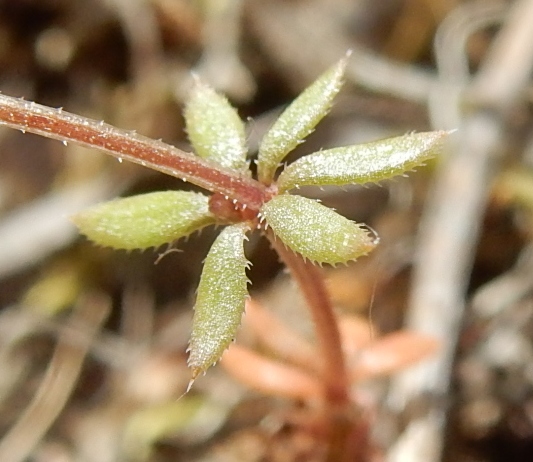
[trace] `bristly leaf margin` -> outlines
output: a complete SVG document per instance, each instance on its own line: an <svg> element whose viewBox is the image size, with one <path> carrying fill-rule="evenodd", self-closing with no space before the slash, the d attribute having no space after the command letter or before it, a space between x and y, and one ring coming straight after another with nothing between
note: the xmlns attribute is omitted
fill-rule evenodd
<svg viewBox="0 0 533 462"><path fill-rule="evenodd" d="M280 192L284 192L293 188L306 185L324 186L329 185L341 186L351 184L361 184L388 179L413 169L441 153L449 131L435 131L432 132L413 133L363 144L337 148L321 151L302 157L286 167L279 176L277 184Z"/></svg>
<svg viewBox="0 0 533 462"><path fill-rule="evenodd" d="M268 185L272 182L275 172L283 158L307 137L318 123L330 110L333 100L341 89L348 56L347 56L324 73L295 99L283 112L263 138L260 144L257 163L258 169L258 180L264 184Z"/></svg>
<svg viewBox="0 0 533 462"><path fill-rule="evenodd" d="M240 223L224 228L213 244L205 260L197 293L189 351L188 365L192 370L193 379L203 372L220 359L221 355L234 339L245 308L245 302L248 295L246 269L250 265L244 254L244 243L249 227L246 223Z"/></svg>
<svg viewBox="0 0 533 462"><path fill-rule="evenodd" d="M341 263L346 263L370 252L377 243L375 236L371 236L366 229L360 225L345 218L331 209L320 204L317 201L296 195L283 194L275 197L263 206L261 213L268 226L272 228L275 235L290 249L315 263L335 265Z"/></svg>

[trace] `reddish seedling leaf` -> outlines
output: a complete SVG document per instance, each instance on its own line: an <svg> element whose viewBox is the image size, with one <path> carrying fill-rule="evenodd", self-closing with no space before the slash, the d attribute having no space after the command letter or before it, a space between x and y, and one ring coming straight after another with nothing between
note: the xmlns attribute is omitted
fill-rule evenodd
<svg viewBox="0 0 533 462"><path fill-rule="evenodd" d="M317 361L318 354L314 347L304 338L294 330L288 327L273 313L265 308L259 303L249 298L246 303L244 322L244 327L252 331L258 341L275 355L292 364L308 369L312 369L318 372L320 369L320 361Z"/></svg>
<svg viewBox="0 0 533 462"><path fill-rule="evenodd" d="M362 348L366 346L371 342L373 337L377 335L370 323L367 321L355 316L343 316L339 321L339 327L344 354L348 357L352 357L360 353Z"/></svg>
<svg viewBox="0 0 533 462"><path fill-rule="evenodd" d="M266 358L235 343L223 356L221 362L226 371L241 383L257 391L272 395L302 400L321 400L323 387L320 380L295 367L286 365L280 362Z"/></svg>
<svg viewBox="0 0 533 462"><path fill-rule="evenodd" d="M395 372L404 369L429 356L437 350L439 344L438 341L431 337L425 335L407 331L400 331L388 335L367 346L358 354L348 359L349 368L351 369L351 375L352 381L360 381L394 373Z"/></svg>

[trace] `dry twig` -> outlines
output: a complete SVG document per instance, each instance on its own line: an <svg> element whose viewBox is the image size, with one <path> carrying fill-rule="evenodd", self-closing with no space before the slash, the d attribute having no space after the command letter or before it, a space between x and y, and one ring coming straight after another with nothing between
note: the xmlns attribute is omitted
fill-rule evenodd
<svg viewBox="0 0 533 462"><path fill-rule="evenodd" d="M73 390L81 371L84 359L90 346L90 341L97 332L107 317L110 309L109 299L100 296L91 296L82 300L72 315L69 322L71 326L83 325L89 341L84 344L74 346L68 337L72 334L68 328L59 339L57 346L44 378L37 392L32 401L20 416L17 422L9 431L0 442L0 460L7 462L22 462L30 455L35 447L61 412Z"/></svg>
<svg viewBox="0 0 533 462"><path fill-rule="evenodd" d="M396 380L391 399L399 408L420 395L429 394L432 398L429 405L430 412L423 418L411 422L405 434L415 433L413 428L422 429L424 445L412 445L407 449L393 453L389 460L432 461L440 460L446 411L440 399L446 396L449 386L454 351L465 305L465 296L481 221L484 212L490 184L499 162L497 147L502 138L508 111L516 104L524 91L533 66L533 53L530 45L533 41L533 2L522 0L513 5L505 22L479 72L467 89L470 95L476 95L474 102L480 109L462 115L458 136L449 156L441 164L422 224L414 276L410 310L407 321L408 328L424 332L441 339L446 346L431 364L418 367ZM484 12L484 4L475 4ZM405 444L401 439L398 448ZM452 96L451 102L459 100Z"/></svg>

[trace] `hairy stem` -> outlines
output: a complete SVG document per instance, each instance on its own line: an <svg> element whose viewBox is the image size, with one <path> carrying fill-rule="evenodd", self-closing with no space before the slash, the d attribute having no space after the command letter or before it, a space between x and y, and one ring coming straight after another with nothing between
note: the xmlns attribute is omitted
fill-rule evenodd
<svg viewBox="0 0 533 462"><path fill-rule="evenodd" d="M275 249L297 282L309 306L315 326L316 334L323 355L323 376L325 399L331 406L346 406L350 401L348 389L348 376L341 344L340 334L331 303L324 284L322 276L318 268L311 263L305 261L302 257L285 247L283 243L274 236L272 232L267 232L267 236Z"/></svg>
<svg viewBox="0 0 533 462"><path fill-rule="evenodd" d="M314 264L307 262L299 255L288 249L284 245L271 231L267 231L267 236L275 249L294 277L306 299L314 322L316 334L322 355L323 364L322 368L325 406L324 410L328 425L328 449L326 458L327 462L340 462L358 460L354 458L354 449L351 444L354 420L351 411L351 402L349 394L349 380L343 353L340 335L330 298L327 292L320 270Z"/></svg>
<svg viewBox="0 0 533 462"><path fill-rule="evenodd" d="M59 109L54 109L21 99L0 95L0 124L65 142L74 142L84 146L101 150L115 157L127 160L151 168L192 183L213 192L217 192L237 201L251 209L259 209L266 198L265 187L250 177L236 174L229 170L162 142L150 139L131 131L120 130L103 122L75 115Z"/></svg>

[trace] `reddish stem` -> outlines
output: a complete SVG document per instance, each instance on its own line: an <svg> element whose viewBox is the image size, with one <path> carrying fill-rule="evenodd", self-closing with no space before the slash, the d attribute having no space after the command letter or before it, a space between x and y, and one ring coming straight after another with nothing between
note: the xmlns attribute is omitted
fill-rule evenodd
<svg viewBox="0 0 533 462"><path fill-rule="evenodd" d="M328 425L328 445L327 462L344 462L363 459L356 458L352 442L354 435L354 424L357 420L357 416L352 415L353 409L349 394L349 380L342 347L340 333L331 302L321 274L319 268L284 246L271 231L267 231L267 236L303 292L311 312L319 345L322 352L323 364L323 388L325 404L324 409Z"/></svg>
<svg viewBox="0 0 533 462"><path fill-rule="evenodd" d="M84 146L99 149L115 157L133 162L190 182L210 191L220 193L252 209L258 210L268 197L263 185L250 177L241 175L162 142L150 139L131 131L120 130L102 122L72 114L60 109L55 109L0 94L0 124L65 142L72 141Z"/></svg>
<svg viewBox="0 0 533 462"><path fill-rule="evenodd" d="M300 256L287 248L271 232L267 232L267 236L275 249L294 277L303 293L310 308L315 327L317 337L322 353L324 363L323 368L323 377L325 398L328 404L336 408L346 406L350 404L348 375L345 363L341 342L340 334L331 302L321 275L319 269L311 263L307 262Z"/></svg>
<svg viewBox="0 0 533 462"><path fill-rule="evenodd" d="M238 208L244 214L246 209L251 209L254 215L275 192L275 188L268 188L250 177L241 175L162 142L150 139L130 131L120 130L102 122L4 95L0 95L0 124L65 142L71 141L84 146L101 150L115 157L133 162L190 182L208 190L239 202L243 207ZM331 438L328 459L338 461L350 456L350 451L345 451L345 445L351 426L345 417L350 407L349 384L339 331L331 304L318 268L304 261L302 257L285 248L270 231L266 233L268 237L300 286L311 311L324 361L323 371L324 396L326 404L325 410L330 419Z"/></svg>

